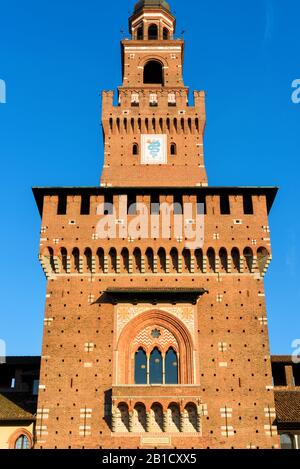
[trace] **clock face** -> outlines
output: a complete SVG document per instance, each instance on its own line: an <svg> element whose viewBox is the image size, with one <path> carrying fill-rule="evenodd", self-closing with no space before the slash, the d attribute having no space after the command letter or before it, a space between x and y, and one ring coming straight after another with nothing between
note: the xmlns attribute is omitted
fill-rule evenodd
<svg viewBox="0 0 300 469"><path fill-rule="evenodd" d="M145 134L141 136L141 164L167 164L167 135L161 134Z"/></svg>

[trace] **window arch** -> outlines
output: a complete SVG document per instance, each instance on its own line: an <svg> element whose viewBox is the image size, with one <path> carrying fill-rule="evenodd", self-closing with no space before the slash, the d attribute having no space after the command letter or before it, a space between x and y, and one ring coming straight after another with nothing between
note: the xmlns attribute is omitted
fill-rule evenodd
<svg viewBox="0 0 300 469"><path fill-rule="evenodd" d="M292 435L286 433L280 435L280 441L281 449L294 449L294 439Z"/></svg>
<svg viewBox="0 0 300 469"><path fill-rule="evenodd" d="M194 348L193 341L189 331L185 324L172 315L165 311L156 308L145 312L130 320L122 331L118 342L116 351L119 357L119 363L116 380L118 384L134 384L135 376L134 370L135 354L138 349L142 348L147 352L148 360L149 379L150 377L150 359L160 358L161 362L164 354L164 358L167 351L171 348L177 353L178 365L178 383L185 384L195 384L199 378L197 369L195 369L193 358ZM162 372L161 365L159 362L154 365L160 368L159 376L161 385L162 379ZM162 336L152 335L157 329ZM156 350L157 357L153 357L154 349Z"/></svg>
<svg viewBox="0 0 300 469"><path fill-rule="evenodd" d="M31 444L30 440L28 436L24 434L22 434L16 439L14 447L16 449L29 449L31 448Z"/></svg>
<svg viewBox="0 0 300 469"><path fill-rule="evenodd" d="M137 30L137 40L143 40L144 38L144 30L143 25L142 25L138 27Z"/></svg>
<svg viewBox="0 0 300 469"><path fill-rule="evenodd" d="M163 40L168 40L170 36L169 31L165 26L163 29Z"/></svg>
<svg viewBox="0 0 300 469"><path fill-rule="evenodd" d="M147 357L146 353L143 348L139 348L137 352L135 354L135 376L134 381L135 379L135 384L141 385L143 384L147 384Z"/></svg>
<svg viewBox="0 0 300 469"><path fill-rule="evenodd" d="M158 26L155 24L151 24L148 29L148 40L157 40L158 38Z"/></svg>
<svg viewBox="0 0 300 469"><path fill-rule="evenodd" d="M154 348L150 355L150 384L162 384L163 382L163 364L162 355L158 348L156 348L158 347Z"/></svg>
<svg viewBox="0 0 300 469"><path fill-rule="evenodd" d="M144 67L144 71L143 80L144 84L158 84L163 85L164 82L163 77L163 66L159 61L155 60L151 60L146 63Z"/></svg>
<svg viewBox="0 0 300 469"><path fill-rule="evenodd" d="M175 156L177 153L177 147L176 143L172 142L174 143L171 143L170 148L170 152L171 156Z"/></svg>
<svg viewBox="0 0 300 469"><path fill-rule="evenodd" d="M178 384L178 359L176 351L172 348L170 348L167 353L165 359L165 384Z"/></svg>
<svg viewBox="0 0 300 469"><path fill-rule="evenodd" d="M139 155L139 147L137 143L134 143L132 147L132 152L133 156L135 156Z"/></svg>

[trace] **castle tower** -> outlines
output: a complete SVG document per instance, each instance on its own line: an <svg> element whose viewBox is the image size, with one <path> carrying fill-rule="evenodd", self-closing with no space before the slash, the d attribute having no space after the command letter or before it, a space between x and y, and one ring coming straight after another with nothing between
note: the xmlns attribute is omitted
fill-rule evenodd
<svg viewBox="0 0 300 469"><path fill-rule="evenodd" d="M123 83L118 92L118 106L113 105L113 91L103 92L103 111L102 122L104 131L105 157L101 183L102 187L131 186L135 187L156 186L187 186L198 187L207 185L207 181L203 156L203 137L206 119L205 114L204 92L194 92L194 106L189 105L188 95L189 89L183 84L184 40L174 38L175 30L175 19L167 2L154 1L143 1L137 3L133 14L129 21L131 40L125 40L121 42Z"/></svg>
<svg viewBox="0 0 300 469"><path fill-rule="evenodd" d="M272 187L212 187L207 185L203 156L203 136L205 124L204 92L194 92L194 105L189 104L188 89L184 86L182 75L184 40L175 38L175 20L167 1L144 0L137 3L129 22L131 39L121 41L123 76L123 83L118 92L118 105L113 105L113 92L104 92L102 105L105 152L104 165L100 187L34 188L34 193L42 218L40 260L47 278L45 321L36 431L36 448L254 448L278 447L264 288L264 277L271 259L271 250L268 217L277 189Z"/></svg>

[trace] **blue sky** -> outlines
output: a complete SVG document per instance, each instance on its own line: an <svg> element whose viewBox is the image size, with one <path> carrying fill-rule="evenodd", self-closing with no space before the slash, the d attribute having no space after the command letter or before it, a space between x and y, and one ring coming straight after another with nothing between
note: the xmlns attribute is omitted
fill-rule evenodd
<svg viewBox="0 0 300 469"><path fill-rule="evenodd" d="M121 82L120 51L119 42L122 28L127 34L127 20L135 1L71 0L0 0L1 25L0 32L0 79L5 80L7 88L7 104L0 104L1 207L0 243L2 247L0 270L1 279L0 338L6 341L8 354L40 354L45 293L45 279L38 262L40 220L31 191L31 186L98 185L103 153L100 123L100 93L102 89L115 89ZM300 258L297 246L300 228L299 212L300 190L299 178L300 106L291 101L291 82L300 77L299 45L300 39L299 24L300 2L296 0L285 2L278 0L200 0L194 1L170 0L177 17L177 32L185 31L186 44L184 78L190 89L204 89L207 93L207 125L205 143L205 157L210 185L279 185L280 191L270 216L273 261L266 277L267 304L272 352L290 354L292 340L300 337L299 303L300 293L297 269Z"/></svg>

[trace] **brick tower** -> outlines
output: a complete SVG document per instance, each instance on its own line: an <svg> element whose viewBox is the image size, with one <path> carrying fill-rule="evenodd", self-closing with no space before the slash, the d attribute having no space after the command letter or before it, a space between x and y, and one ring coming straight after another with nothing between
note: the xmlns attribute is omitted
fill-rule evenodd
<svg viewBox="0 0 300 469"><path fill-rule="evenodd" d="M268 217L277 189L272 187L208 187L203 157L203 137L205 125L205 92L195 92L192 106L182 79L184 40L174 38L175 19L167 2L160 0L142 0L137 3L129 20L131 39L121 41L123 82L118 91L118 105L113 106L113 92L103 92L102 116L105 158L100 187L33 188L42 219L40 261L47 277L46 309L35 448L193 448L267 448L278 447L264 289L264 279L271 257Z"/></svg>

